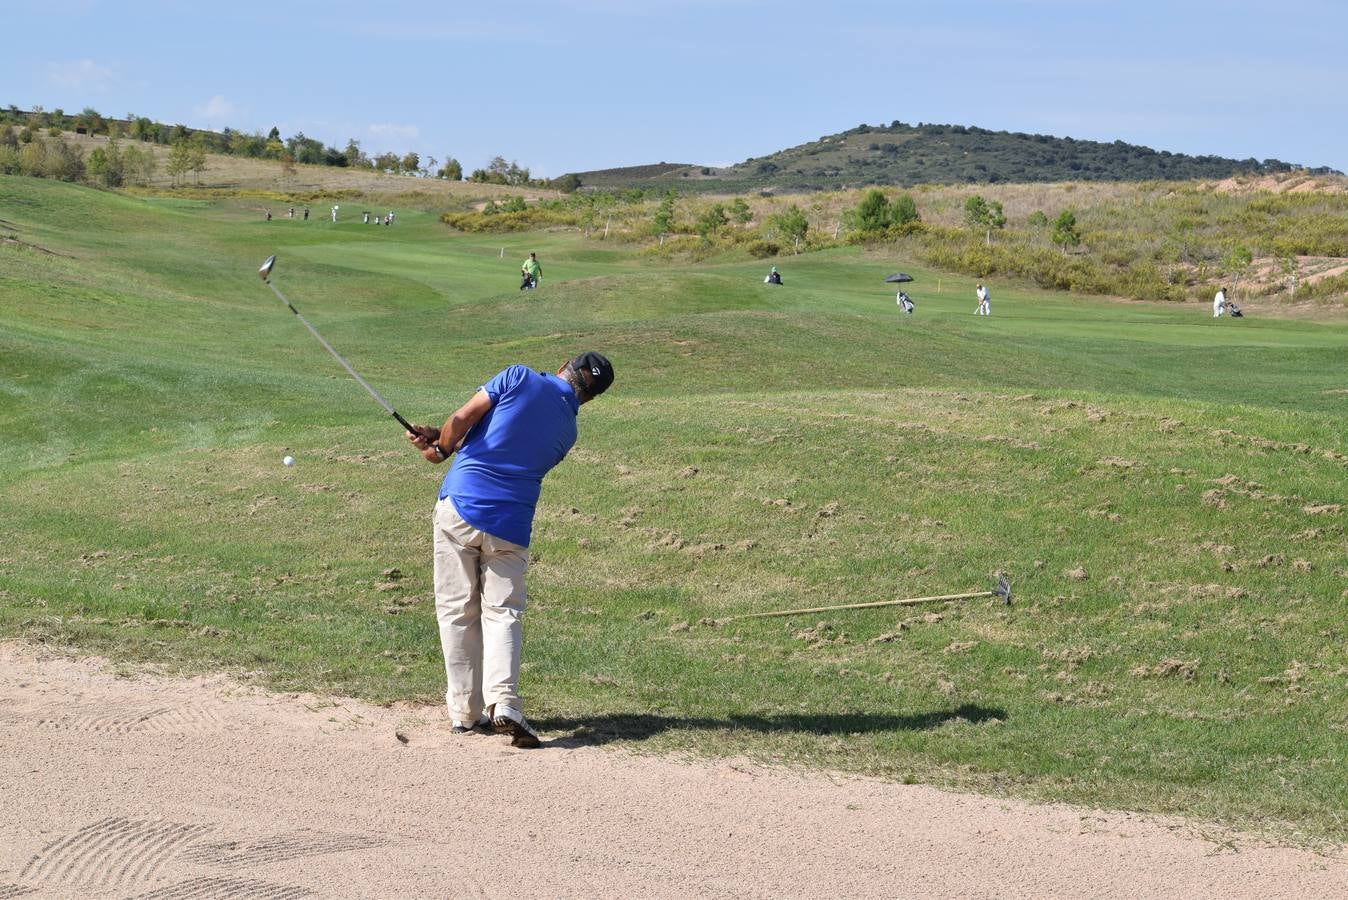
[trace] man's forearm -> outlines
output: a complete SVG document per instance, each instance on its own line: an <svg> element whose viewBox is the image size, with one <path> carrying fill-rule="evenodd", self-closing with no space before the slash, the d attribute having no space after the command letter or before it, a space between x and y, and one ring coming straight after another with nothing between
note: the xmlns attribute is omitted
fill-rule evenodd
<svg viewBox="0 0 1348 900"><path fill-rule="evenodd" d="M468 423L461 410L451 415L445 422L440 431L438 438L434 443L440 447L445 456L449 456L458 449L467 433L471 428L472 423Z"/></svg>
<svg viewBox="0 0 1348 900"><path fill-rule="evenodd" d="M440 448L443 456L448 457L459 448L468 432L477 424L491 407L491 400L485 391L480 390L470 400L452 414L444 423L434 444Z"/></svg>

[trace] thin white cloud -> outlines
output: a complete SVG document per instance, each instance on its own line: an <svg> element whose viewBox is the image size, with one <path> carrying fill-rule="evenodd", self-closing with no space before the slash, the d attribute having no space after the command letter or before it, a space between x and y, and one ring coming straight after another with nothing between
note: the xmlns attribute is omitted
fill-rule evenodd
<svg viewBox="0 0 1348 900"><path fill-rule="evenodd" d="M420 129L414 125L404 125L389 123L368 125L368 131L377 137L388 139L414 139L420 136Z"/></svg>
<svg viewBox="0 0 1348 900"><path fill-rule="evenodd" d="M195 108L195 113L214 126L230 125L239 118L240 110L237 105L220 95L214 95L203 105Z"/></svg>
<svg viewBox="0 0 1348 900"><path fill-rule="evenodd" d="M49 80L60 87L76 90L102 92L109 90L117 81L116 73L110 68L99 64L88 58L79 60L56 62L48 65L47 72Z"/></svg>

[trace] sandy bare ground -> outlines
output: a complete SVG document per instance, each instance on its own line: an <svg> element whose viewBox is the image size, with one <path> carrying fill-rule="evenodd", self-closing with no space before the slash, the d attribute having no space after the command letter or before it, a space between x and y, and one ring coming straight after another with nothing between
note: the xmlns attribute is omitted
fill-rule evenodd
<svg viewBox="0 0 1348 900"><path fill-rule="evenodd" d="M452 736L434 708L390 709L303 696L269 694L222 677L188 679L122 674L100 660L74 659L8 643L0 653L0 897L294 898L307 896L562 897L1348 897L1348 855L1325 856L1172 821L1062 806L1037 806L849 777L795 773L734 762L688 763L549 741L541 751L518 751L497 735Z"/></svg>

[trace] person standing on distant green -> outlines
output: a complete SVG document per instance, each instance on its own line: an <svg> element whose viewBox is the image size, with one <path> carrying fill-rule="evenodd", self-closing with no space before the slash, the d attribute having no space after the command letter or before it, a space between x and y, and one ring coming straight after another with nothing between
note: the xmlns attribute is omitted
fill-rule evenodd
<svg viewBox="0 0 1348 900"><path fill-rule="evenodd" d="M531 252L522 265L522 278L521 290L536 288L542 271L541 266L537 259L536 252Z"/></svg>

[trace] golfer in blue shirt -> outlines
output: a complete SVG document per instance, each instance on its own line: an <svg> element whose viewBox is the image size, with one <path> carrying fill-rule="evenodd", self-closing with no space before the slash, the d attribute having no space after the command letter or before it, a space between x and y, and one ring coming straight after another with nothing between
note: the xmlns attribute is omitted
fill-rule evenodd
<svg viewBox="0 0 1348 900"><path fill-rule="evenodd" d="M434 576L436 608L447 678L446 704L455 734L487 727L511 735L514 747L539 747L538 737L525 718L518 692L528 550L534 513L544 475L564 458L577 438L576 419L580 406L604 392L614 380L613 367L603 355L588 351L563 364L555 375L513 364L484 385L439 428L418 425L407 437L430 463L454 459L440 489L434 517Z"/></svg>

